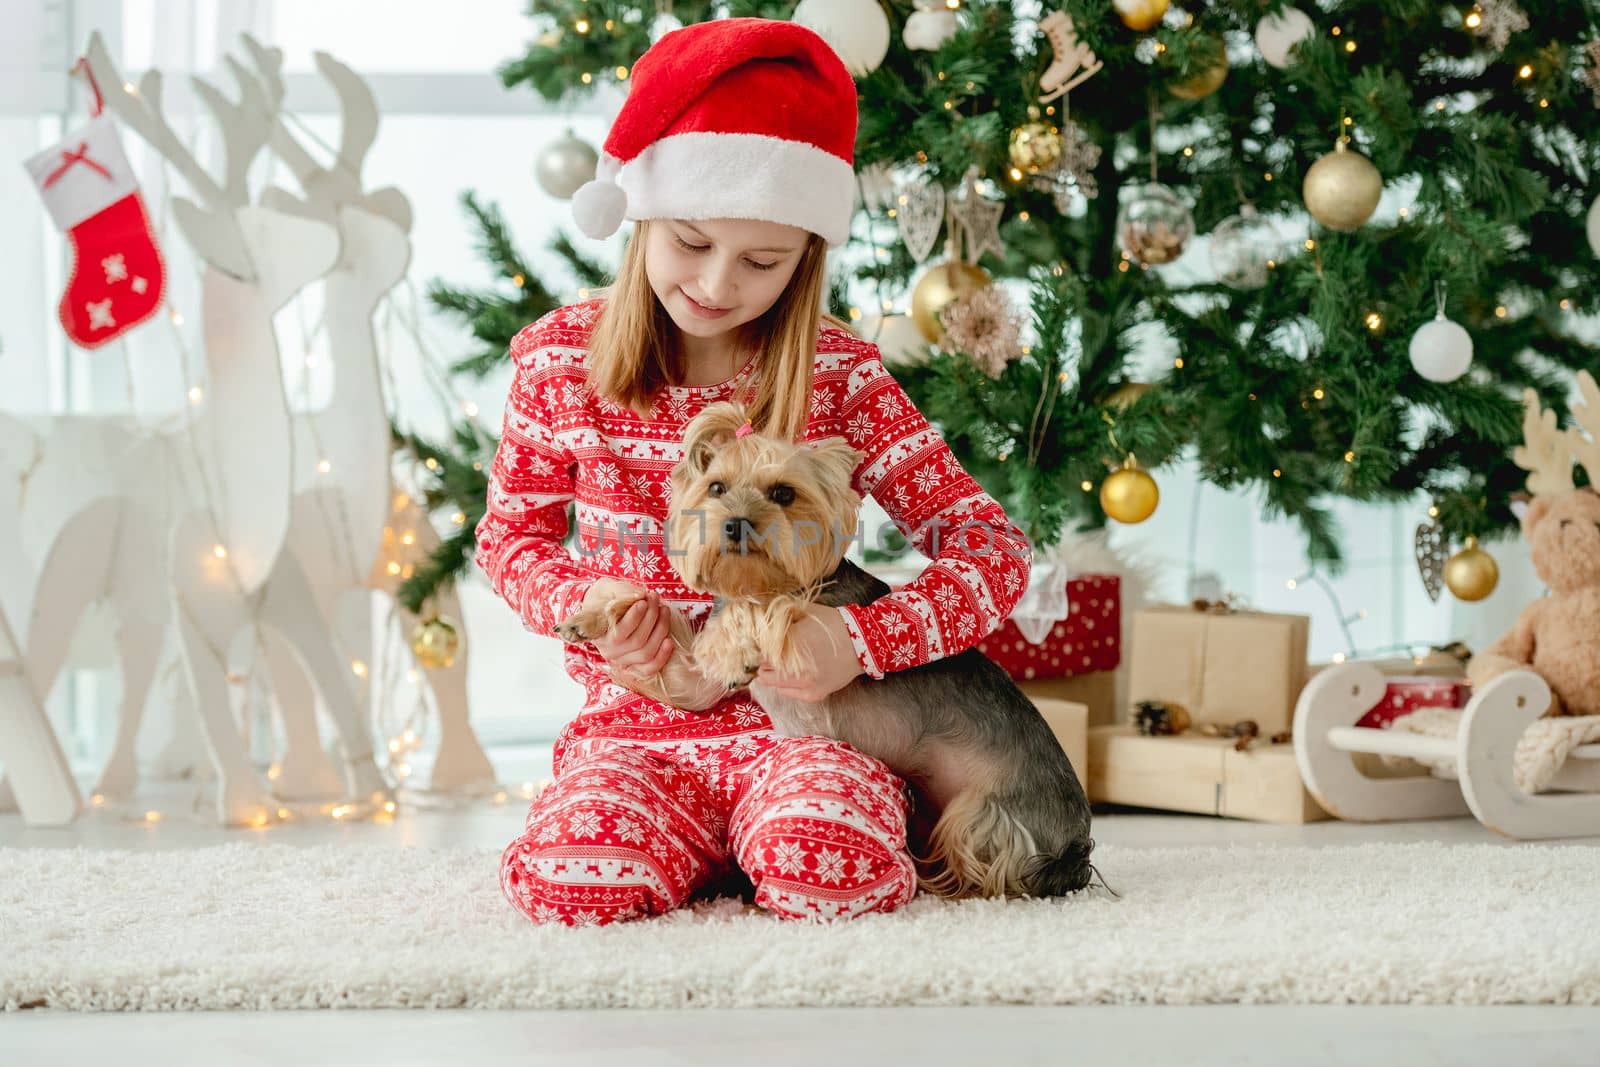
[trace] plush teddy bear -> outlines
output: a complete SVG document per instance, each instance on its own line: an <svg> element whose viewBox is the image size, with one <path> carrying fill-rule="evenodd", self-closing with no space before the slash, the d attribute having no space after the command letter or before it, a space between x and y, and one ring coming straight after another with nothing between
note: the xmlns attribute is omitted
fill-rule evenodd
<svg viewBox="0 0 1600 1067"><path fill-rule="evenodd" d="M1591 440L1576 428L1560 431L1554 412L1542 411L1532 389L1525 394L1527 409L1524 425L1527 444L1514 452L1514 462L1531 472L1526 484L1533 496L1522 519L1523 536L1530 543L1535 571L1549 588L1549 594L1526 607L1512 630L1471 660L1467 674L1476 687L1512 669L1531 668L1550 685L1553 696L1548 714L1600 715L1600 490L1600 389L1587 370L1577 376L1585 405L1574 409L1574 420L1591 431ZM1574 488L1573 460L1586 470L1591 485Z"/></svg>

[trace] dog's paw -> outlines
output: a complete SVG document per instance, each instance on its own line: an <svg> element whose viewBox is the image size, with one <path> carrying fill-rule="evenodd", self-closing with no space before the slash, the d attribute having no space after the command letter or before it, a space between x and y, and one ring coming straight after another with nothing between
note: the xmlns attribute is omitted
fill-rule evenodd
<svg viewBox="0 0 1600 1067"><path fill-rule="evenodd" d="M730 691L746 687L756 675L760 664L753 665L750 650L726 639L726 635L720 630L703 631L694 645L692 658L696 669L702 676Z"/></svg>
<svg viewBox="0 0 1600 1067"><path fill-rule="evenodd" d="M609 620L604 612L586 609L574 614L554 627L555 634L564 640L575 643L585 643L605 635L609 630Z"/></svg>
<svg viewBox="0 0 1600 1067"><path fill-rule="evenodd" d="M725 662L713 668L701 668L701 673L723 687L729 692L747 687L756 676L760 666L751 666L734 661L730 663Z"/></svg>
<svg viewBox="0 0 1600 1067"><path fill-rule="evenodd" d="M759 669L759 665L752 666L744 665L740 671L732 672L732 676L726 676L722 679L728 692L747 687L755 678Z"/></svg>

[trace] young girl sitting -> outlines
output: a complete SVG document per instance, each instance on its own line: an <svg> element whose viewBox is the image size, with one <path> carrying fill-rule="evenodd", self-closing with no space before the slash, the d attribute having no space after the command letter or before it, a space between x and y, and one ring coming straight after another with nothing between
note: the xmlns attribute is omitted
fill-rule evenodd
<svg viewBox="0 0 1600 1067"><path fill-rule="evenodd" d="M743 875L756 903L779 917L832 921L904 905L916 890L915 868L906 847L906 784L882 763L827 737L781 737L745 689L698 713L663 705L615 684L607 665L649 676L670 658L669 612L682 611L696 631L710 615L713 599L681 585L664 552L668 473L681 460L684 425L711 402L741 400L757 429L807 441L841 436L867 457L853 478L932 561L917 579L869 606L815 607L799 635L818 667L811 677L759 676L800 699L820 700L864 673L875 678L962 651L996 629L1022 596L1032 559L1027 538L966 472L883 366L878 349L823 312L826 250L847 241L855 194L852 162L857 120L854 82L831 48L811 30L782 20L724 19L667 33L633 66L631 91L607 139L597 178L573 199L578 224L593 237L610 236L625 217L637 221L613 286L594 299L557 309L526 328L510 344L516 370L478 537L477 563L531 631L545 635L578 609L596 577L619 577L648 591L606 639L564 647L567 671L585 687L585 705L555 741L553 782L533 800L522 834L504 851L499 878L509 901L534 921L588 926L665 912ZM576 500L579 555L566 551L567 505Z"/></svg>

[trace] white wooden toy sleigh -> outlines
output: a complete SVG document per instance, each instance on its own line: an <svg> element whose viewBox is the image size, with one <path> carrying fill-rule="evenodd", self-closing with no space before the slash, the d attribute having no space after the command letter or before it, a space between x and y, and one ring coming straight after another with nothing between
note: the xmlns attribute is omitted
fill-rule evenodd
<svg viewBox="0 0 1600 1067"><path fill-rule="evenodd" d="M1600 742L1575 746L1544 792L1529 794L1517 785L1515 770L1516 749L1526 729L1544 714L1551 692L1542 678L1528 670L1512 671L1479 688L1464 711L1454 740L1400 731L1364 728L1353 725L1385 696L1386 680L1374 666L1354 661L1323 671L1307 685L1298 702L1292 731L1297 762L1308 790L1329 813L1343 820L1372 822L1453 817L1470 813L1491 830L1519 839L1600 836ZM1411 758L1421 763L1453 762L1458 782L1430 776L1381 778L1368 776L1356 765L1355 753Z"/></svg>

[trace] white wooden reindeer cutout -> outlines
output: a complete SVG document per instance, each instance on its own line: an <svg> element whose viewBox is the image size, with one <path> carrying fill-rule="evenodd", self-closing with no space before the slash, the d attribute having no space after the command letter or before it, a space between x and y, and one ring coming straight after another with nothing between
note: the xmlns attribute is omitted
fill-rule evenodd
<svg viewBox="0 0 1600 1067"><path fill-rule="evenodd" d="M246 441L258 425L270 424L264 449L274 473L264 526L278 536L270 551L240 565L234 545L235 513L208 506L180 518L172 532L172 572L176 620L190 680L204 715L212 716L226 695L230 642L242 632L280 651L289 650L311 679L338 728L345 756L345 783L352 796L381 803L390 794L373 758L371 733L352 685L352 672L339 654L311 586L287 547L296 448L271 316L301 288L339 265L341 231L279 190L251 205L244 180L249 157L237 163L230 149L227 194L210 200L210 212L173 208L186 236L207 262L204 287L208 353L227 353L232 361L256 366L260 373L248 407L227 423L213 421L214 436ZM201 82L195 84L231 144L233 131L247 130L250 157L271 138L279 123L281 53L248 43L257 67L272 77L265 84L230 56L227 62L242 92L239 105L230 104ZM239 733L209 721L207 735L222 778L218 802L220 818L229 823L261 823L271 808L249 768ZM108 104L186 175L200 169L175 140L150 95L113 93ZM97 39L90 46L88 63L102 84L123 84ZM231 457L224 452L220 473L254 490L246 451ZM249 336L212 336L214 294L231 322L247 324ZM314 712L305 707L289 718L315 732ZM307 730L293 732L304 753Z"/></svg>
<svg viewBox="0 0 1600 1067"><path fill-rule="evenodd" d="M19 809L28 824L49 826L69 824L81 810L81 797L67 760L56 739L30 675L22 637L27 631L23 624L31 612L33 584L29 561L24 554L16 510L8 505L21 489L21 477L0 477L0 545L0 759L5 761L8 778L0 783L0 811ZM25 457L34 442L18 422L0 418L0 475L27 470L28 459L7 463L7 456Z"/></svg>
<svg viewBox="0 0 1600 1067"><path fill-rule="evenodd" d="M314 59L340 101L341 133L335 160L326 168L299 142L280 111L270 142L305 192L303 201L273 189L264 198L280 209L326 220L339 227L343 252L325 281L325 317L335 377L334 399L325 410L296 416L296 487L289 537L291 552L316 596L319 609L354 662L372 662L371 591L380 590L392 598L408 571L395 568L394 553L379 554L385 540L400 540L416 554L428 551L439 541L425 515L415 518L390 503L405 497L392 482L390 427L372 321L381 301L405 275L410 259L410 204L394 187L365 191L361 168L377 133L378 111L370 88L354 72L324 52ZM439 711L441 731L431 782L434 789L455 791L494 783L493 770L469 724L466 683L467 659L463 653L449 668L433 668L425 674ZM316 768L315 727L309 703L287 699L289 692L304 692L280 643L267 648L289 741L274 791L283 798L317 796L327 788L327 776ZM248 37L244 39L269 99L280 102L284 89L273 54ZM371 675L363 670L353 680L359 707L365 717L371 694ZM442 609L461 618L454 591L442 597ZM401 607L402 623L407 630L417 620Z"/></svg>
<svg viewBox="0 0 1600 1067"><path fill-rule="evenodd" d="M205 259L201 310L208 379L205 401L177 434L140 434L120 419L51 419L34 483L50 486L49 494L34 492L22 509L22 531L38 542L33 559L51 559L50 545L81 540L77 527L86 524L113 530L106 581L97 588L47 567L32 598L33 616L25 644L35 694L49 691L77 617L98 592L108 596L118 610L125 696L118 752L107 772L131 777L131 743L168 626L173 622L209 751L219 774L218 812L225 822L261 824L274 808L254 777L234 716L228 678L229 646L261 622L273 624L312 660L332 658L331 640L310 598L266 597L265 582L283 556L289 517L293 443L271 315L301 287L330 270L339 252L337 231L326 224L250 203L245 178L250 161L265 144L274 118L257 83L230 60L242 97L235 105L198 80L194 84L222 130L227 157L225 182L216 182L183 147L160 112L160 74L146 73L137 90L125 84L96 35L89 44L87 64L98 83L112 88L105 105L175 165L205 206L175 198L174 215L186 239ZM384 786L343 672L320 662L315 670L344 737L353 791L374 792ZM103 498L115 501L111 523L91 507ZM82 572L93 573L94 556L76 561Z"/></svg>
<svg viewBox="0 0 1600 1067"><path fill-rule="evenodd" d="M219 185L184 150L161 115L159 74L112 94L107 106L172 162L206 206L176 201L173 215L206 264L202 304L209 382L201 414L171 434L152 436L117 418L66 416L34 427L1 418L0 472L25 470L51 488L16 508L12 575L0 567L0 594L11 592L13 618L32 615L14 659L32 685L0 693L0 699L27 704L0 732L0 759L42 770L27 777L30 819L69 820L78 810L77 793L35 695L49 692L83 608L104 596L116 610L124 686L117 742L95 792L121 798L136 786L135 746L141 715L164 653L180 659L189 677L177 703L197 702L208 748L219 775L218 815L226 822L260 825L274 806L253 775L233 717L246 649L264 649L288 742L271 790L281 800L325 799L343 794L377 803L390 795L374 761L367 719L371 589L393 593L401 580L379 543L404 538L414 556L439 543L430 523L408 503L391 515L390 439L371 324L373 310L404 274L409 258L410 204L395 188L364 192L359 167L376 133L377 111L368 88L349 70L323 54L317 64L338 92L344 122L338 158L330 168L317 165L282 122L281 54L245 38L255 75L227 59L242 96L235 105L198 80L194 85L224 132L227 178ZM327 411L289 416L271 317L295 292L323 275L337 398ZM494 782L492 770L468 722L465 655L426 673L440 713L441 737L432 783L436 789L465 790ZM268 140L299 181L306 199L269 188L254 206L244 184L249 162ZM344 782L322 751L314 709L319 695L339 731L346 759ZM96 37L87 62L100 85L125 85ZM47 560L35 583L22 562ZM439 607L461 617L453 592Z"/></svg>

